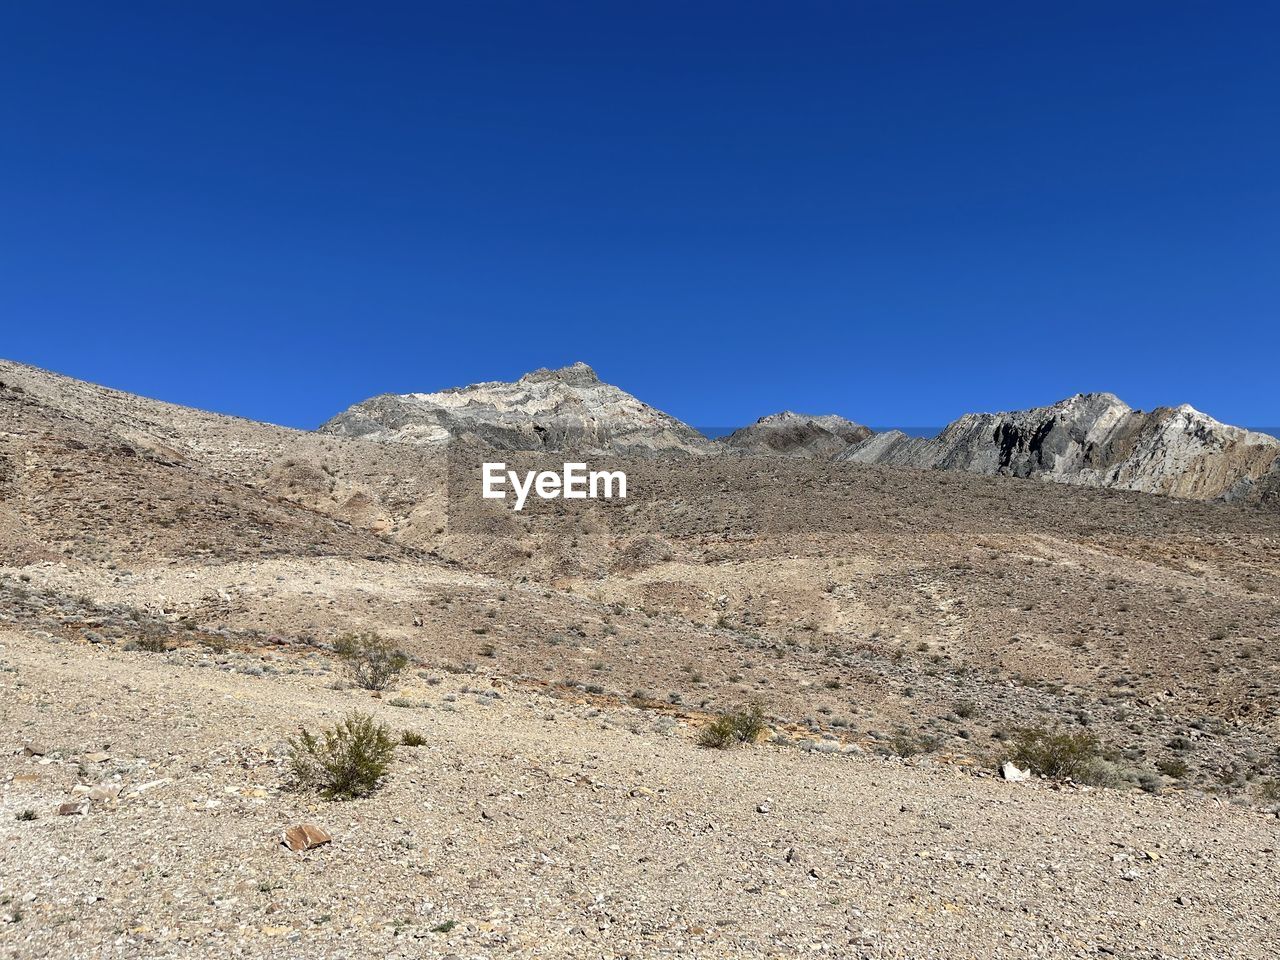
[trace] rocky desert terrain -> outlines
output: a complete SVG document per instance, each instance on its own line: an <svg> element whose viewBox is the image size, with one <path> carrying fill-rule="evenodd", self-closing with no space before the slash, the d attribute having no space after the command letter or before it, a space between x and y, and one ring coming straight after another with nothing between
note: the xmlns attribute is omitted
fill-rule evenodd
<svg viewBox="0 0 1280 960"><path fill-rule="evenodd" d="M993 421L964 435L969 450L1010 437L1002 469L858 462L856 423L791 416L719 445L576 367L461 391L375 399L309 433L177 407L0 361L0 957L1145 957L1275 957L1280 930L1280 528L1266 438L1208 428L1185 410L1132 417L1105 401L1078 431L1079 405L1029 422L1033 445ZM355 710L406 738L376 792L337 800L292 782L290 738L330 727ZM481 460L556 467L573 453L629 475L627 500L532 501L524 511L478 497ZM1088 751L1089 776L1003 777L1030 729L1064 736ZM407 654L408 664L379 692L353 685L340 638L373 631ZM767 728L756 743L714 750L699 743L709 725L755 701ZM308 824L327 842L298 852L281 843L283 831ZM1043 482L1050 453L1071 482Z"/></svg>

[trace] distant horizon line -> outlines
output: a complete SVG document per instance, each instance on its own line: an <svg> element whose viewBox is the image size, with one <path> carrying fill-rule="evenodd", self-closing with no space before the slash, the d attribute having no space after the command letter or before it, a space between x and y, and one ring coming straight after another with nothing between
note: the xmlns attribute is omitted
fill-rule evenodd
<svg viewBox="0 0 1280 960"><path fill-rule="evenodd" d="M184 400L170 399L159 394L128 386L115 386L95 377L67 372L32 360L0 355L0 360L108 390L215 415L232 417L305 432L316 432L324 422L309 426L264 416L260 413L233 412L210 405L198 405ZM914 437L929 438L935 437L953 423L954 419L937 425L898 425L868 426L875 434L896 430ZM688 421L683 422L709 439L717 439L757 423L760 418L755 418L747 422L733 426L699 426ZM1280 439L1280 424L1261 426L1233 424L1227 421L1219 421L1229 426L1239 426L1243 429L1268 435ZM477 384L468 384L463 386L444 388L438 392L462 389ZM567 369L571 364L559 368L541 367L531 371ZM575 363L588 367L594 373L594 366L583 361ZM504 383L517 382L497 380L478 383ZM1073 396L1078 396L1090 391L1082 391ZM404 395L390 391L388 395ZM631 393L627 388L618 387L626 392Z"/></svg>

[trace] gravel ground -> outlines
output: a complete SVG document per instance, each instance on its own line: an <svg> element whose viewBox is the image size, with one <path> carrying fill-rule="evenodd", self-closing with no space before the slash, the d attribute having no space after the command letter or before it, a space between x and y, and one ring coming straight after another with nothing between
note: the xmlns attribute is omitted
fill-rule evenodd
<svg viewBox="0 0 1280 960"><path fill-rule="evenodd" d="M359 690L336 690L311 653L288 672L251 676L178 655L158 656L2 631L0 694L0 957L744 957L1239 957L1273 957L1280 932L1280 821L1272 814L1211 799L1008 783L935 761L824 754L768 745L712 754L693 746L691 729L657 712L568 701L482 676L448 676L435 683L408 674L401 688L380 701ZM422 732L428 745L401 749L386 786L366 800L333 803L284 789L283 741L301 724L327 724L358 705L392 727ZM334 842L298 855L280 845L282 828L304 821L324 827ZM119 785L119 800L92 801L85 815L57 816L79 785Z"/></svg>

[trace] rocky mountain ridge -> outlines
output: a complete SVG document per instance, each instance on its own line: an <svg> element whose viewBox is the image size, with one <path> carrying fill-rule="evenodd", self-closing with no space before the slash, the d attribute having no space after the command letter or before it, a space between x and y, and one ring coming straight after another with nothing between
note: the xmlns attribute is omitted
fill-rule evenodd
<svg viewBox="0 0 1280 960"><path fill-rule="evenodd" d="M1000 475L1162 494L1184 498L1280 501L1280 441L1268 435L1224 424L1186 405L1136 411L1111 393L1083 393L1049 406L1019 411L965 414L933 439L910 436L897 430L880 433L840 416L778 412L716 441L600 379L587 364L577 363L557 370L539 369L511 383L495 381L435 392L373 397L324 423L320 432L385 442L434 445L453 439L474 439L498 449L656 455L759 455Z"/></svg>
<svg viewBox="0 0 1280 960"><path fill-rule="evenodd" d="M966 414L933 439L910 437L896 430L877 435L837 456L843 461L1043 479L1080 485L1140 491L1196 499L1240 499L1272 497L1280 480L1280 441L1267 435L1224 424L1187 405L1158 408L1150 412L1136 411L1111 393L1079 394L1050 406L1003 413Z"/></svg>
<svg viewBox="0 0 1280 960"><path fill-rule="evenodd" d="M442 451L450 438L477 441L497 449L658 456L765 456L1018 477L1203 500L1235 500L1280 506L1280 440L1266 434L1224 424L1186 405L1139 412L1109 393L1080 394L1052 405L1013 412L965 414L931 440L892 430L879 433L836 415L811 416L783 410L716 442L600 378L585 364L529 373L512 383L490 382L433 393L379 396L357 404L313 433L263 425L149 400L1 360L0 379L25 385L33 396L44 394L89 419L113 423L113 433L138 450L166 462L208 461L235 477L251 465L276 464L277 481L288 488L302 482L281 451L344 438L361 438L360 457L373 462L409 449ZM346 502L360 490L335 489L331 494ZM314 484L329 484L317 474Z"/></svg>
<svg viewBox="0 0 1280 960"><path fill-rule="evenodd" d="M454 439L475 439L498 449L531 451L552 450L638 454L697 455L711 451L711 442L692 428L614 386L601 381L589 365L579 362L560 369L538 369L513 382L491 381L436 392L378 396L355 405L318 428L323 433L389 442L435 445Z"/></svg>

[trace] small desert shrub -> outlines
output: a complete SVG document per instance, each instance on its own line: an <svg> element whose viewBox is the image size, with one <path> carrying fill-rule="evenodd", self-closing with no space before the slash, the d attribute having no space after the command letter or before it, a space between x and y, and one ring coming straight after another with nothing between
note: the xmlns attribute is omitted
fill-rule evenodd
<svg viewBox="0 0 1280 960"><path fill-rule="evenodd" d="M1187 776L1189 772L1189 766L1185 761L1179 758L1173 758L1157 761L1156 766L1157 770L1162 774L1171 778L1180 780Z"/></svg>
<svg viewBox="0 0 1280 960"><path fill-rule="evenodd" d="M37 815L35 811L30 809L26 809L17 814L16 817L17 821L28 822L33 821L37 819Z"/></svg>
<svg viewBox="0 0 1280 960"><path fill-rule="evenodd" d="M889 746L893 754L905 758L935 752L941 745L941 739L935 736L922 733L915 735L900 731L890 738Z"/></svg>
<svg viewBox="0 0 1280 960"><path fill-rule="evenodd" d="M1156 795L1162 793L1162 782L1159 774L1154 771L1146 770L1135 771L1134 777L1138 785L1144 792Z"/></svg>
<svg viewBox="0 0 1280 960"><path fill-rule="evenodd" d="M217 654L224 654L229 652L232 647L231 641L221 634L209 633L197 633L196 638L200 644L211 652Z"/></svg>
<svg viewBox="0 0 1280 960"><path fill-rule="evenodd" d="M164 654L170 650L167 637L164 633L153 630L144 630L134 641L135 648L144 652Z"/></svg>
<svg viewBox="0 0 1280 960"><path fill-rule="evenodd" d="M972 701L960 701L955 704L954 709L954 713L959 717L963 719L970 719L976 714L976 704Z"/></svg>
<svg viewBox="0 0 1280 960"><path fill-rule="evenodd" d="M343 635L334 643L334 650L345 662L354 682L362 688L381 692L408 665L409 657L389 641L374 633L358 634Z"/></svg>
<svg viewBox="0 0 1280 960"><path fill-rule="evenodd" d="M1076 782L1097 785L1111 785L1116 779L1116 771L1101 755L1098 741L1093 735L1084 732L1046 731L1040 727L1017 730L1014 736L1012 753L1008 758L1020 767L1029 769L1035 774L1052 779L1070 779Z"/></svg>
<svg viewBox="0 0 1280 960"><path fill-rule="evenodd" d="M1271 803L1275 803L1280 802L1280 779L1268 779L1258 783L1259 796L1264 802Z"/></svg>
<svg viewBox="0 0 1280 960"><path fill-rule="evenodd" d="M735 711L720 714L699 733L698 742L701 746L717 749L724 749L739 743L751 744L756 742L764 732L767 726L764 719L763 705L758 701L753 701Z"/></svg>
<svg viewBox="0 0 1280 960"><path fill-rule="evenodd" d="M424 746L428 742L425 736L415 731L406 730L402 732L400 741L401 745L407 747L417 747Z"/></svg>
<svg viewBox="0 0 1280 960"><path fill-rule="evenodd" d="M367 714L352 712L334 727L322 731L318 736L303 728L296 738L289 740L291 772L296 785L301 788L315 790L332 799L350 799L367 796L375 790L390 768L395 742L387 729Z"/></svg>

